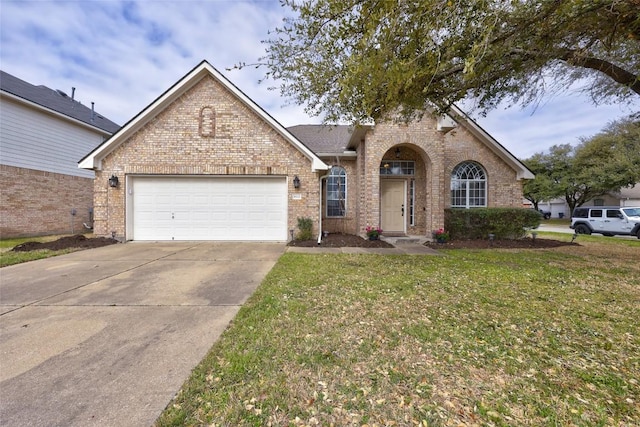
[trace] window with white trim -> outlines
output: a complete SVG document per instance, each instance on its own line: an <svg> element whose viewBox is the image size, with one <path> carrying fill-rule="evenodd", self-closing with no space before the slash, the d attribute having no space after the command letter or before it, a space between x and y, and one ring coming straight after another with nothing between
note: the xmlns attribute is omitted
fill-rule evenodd
<svg viewBox="0 0 640 427"><path fill-rule="evenodd" d="M482 207L486 207L486 174L482 166L475 162L464 162L459 164L453 169L451 177L451 206L465 208Z"/></svg>
<svg viewBox="0 0 640 427"><path fill-rule="evenodd" d="M346 172L344 168L339 166L333 166L330 171L327 179L326 196L326 217L344 217L346 214L346 197L347 193L346 186Z"/></svg>
<svg viewBox="0 0 640 427"><path fill-rule="evenodd" d="M383 160L380 165L379 171L380 175L415 175L415 161L393 161Z"/></svg>

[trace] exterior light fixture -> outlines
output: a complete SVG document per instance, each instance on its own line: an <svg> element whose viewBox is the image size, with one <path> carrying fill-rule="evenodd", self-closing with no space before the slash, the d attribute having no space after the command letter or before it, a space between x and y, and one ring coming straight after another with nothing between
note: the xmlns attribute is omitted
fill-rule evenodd
<svg viewBox="0 0 640 427"><path fill-rule="evenodd" d="M398 146L395 151L395 154L396 158L400 158L401 152L400 148Z"/></svg>
<svg viewBox="0 0 640 427"><path fill-rule="evenodd" d="M295 189L299 189L300 187L300 180L298 176L296 175L293 180L293 185Z"/></svg>
<svg viewBox="0 0 640 427"><path fill-rule="evenodd" d="M108 179L109 186L113 188L115 188L118 186L119 182L119 180L117 176L113 175Z"/></svg>

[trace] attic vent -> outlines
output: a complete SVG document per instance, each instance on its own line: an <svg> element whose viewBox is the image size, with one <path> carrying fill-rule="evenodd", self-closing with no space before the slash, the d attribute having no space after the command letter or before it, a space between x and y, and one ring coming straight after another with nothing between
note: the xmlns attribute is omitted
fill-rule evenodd
<svg viewBox="0 0 640 427"><path fill-rule="evenodd" d="M207 137L211 138L215 137L215 132L216 120L215 112L212 107L207 106L202 108L200 112L199 123L199 133L201 137Z"/></svg>
<svg viewBox="0 0 640 427"><path fill-rule="evenodd" d="M55 90L57 91L57 93L64 97L68 97L68 95L66 93L59 89Z"/></svg>

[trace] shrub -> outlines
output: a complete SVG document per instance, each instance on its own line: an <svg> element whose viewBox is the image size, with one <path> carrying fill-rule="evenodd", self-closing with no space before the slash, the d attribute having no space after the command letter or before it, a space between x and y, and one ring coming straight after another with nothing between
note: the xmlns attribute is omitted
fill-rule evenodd
<svg viewBox="0 0 640 427"><path fill-rule="evenodd" d="M487 239L489 234L494 234L496 239L515 239L524 237L527 231L540 225L541 215L536 210L521 208L480 208L466 209L452 208L445 210L445 227L449 232L452 239Z"/></svg>
<svg viewBox="0 0 640 427"><path fill-rule="evenodd" d="M313 222L311 218L303 217L297 217L297 223L299 231L297 238L300 240L311 240L313 237Z"/></svg>

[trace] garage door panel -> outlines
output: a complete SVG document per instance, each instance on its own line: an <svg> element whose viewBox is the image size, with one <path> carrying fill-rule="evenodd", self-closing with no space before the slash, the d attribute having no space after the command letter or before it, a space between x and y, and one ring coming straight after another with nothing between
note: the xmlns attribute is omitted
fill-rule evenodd
<svg viewBox="0 0 640 427"><path fill-rule="evenodd" d="M178 177L134 177L132 181L133 191L133 240L262 240L281 241L287 239L287 226L286 222L287 202L286 182L284 178L260 177L218 177L212 178Z"/></svg>

